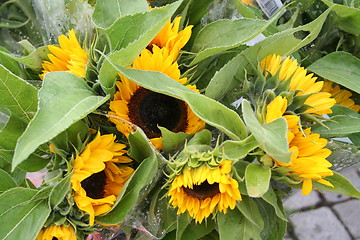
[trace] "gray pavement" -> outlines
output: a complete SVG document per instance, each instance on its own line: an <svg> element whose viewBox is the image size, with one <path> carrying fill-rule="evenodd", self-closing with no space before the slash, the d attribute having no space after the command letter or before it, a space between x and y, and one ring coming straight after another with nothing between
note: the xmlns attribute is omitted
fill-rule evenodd
<svg viewBox="0 0 360 240"><path fill-rule="evenodd" d="M303 196L300 190L295 190L284 201L285 210L289 213L289 222L288 233L284 240L360 240L360 200L339 194L327 192L320 192L314 191L307 196ZM355 165L339 171L343 176L347 177L354 186L358 189L360 189L360 164Z"/></svg>

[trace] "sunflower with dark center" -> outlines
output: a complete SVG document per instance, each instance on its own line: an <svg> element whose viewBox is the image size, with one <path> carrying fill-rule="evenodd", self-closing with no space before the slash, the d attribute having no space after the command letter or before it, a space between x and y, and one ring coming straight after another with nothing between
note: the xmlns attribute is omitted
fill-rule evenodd
<svg viewBox="0 0 360 240"><path fill-rule="evenodd" d="M95 216L108 212L111 208L120 192L128 179L130 178L134 171L134 169L128 166L122 165L118 165L132 162L132 160L123 154L126 154L125 145L115 142L115 136L111 134L105 135L101 135L98 133L94 140L87 144L81 154L75 158L73 165L74 172L71 178L71 183L74 194L74 199L76 204L79 209L89 214L90 218L89 225L93 225Z"/></svg>
<svg viewBox="0 0 360 240"><path fill-rule="evenodd" d="M187 163L180 173L169 179L170 187L167 195L171 197L169 201L174 208L178 208L177 215L187 211L192 218L194 218L197 223L200 223L211 214L215 214L219 211L225 214L227 213L228 208L234 209L237 201L241 201L242 200L239 189L239 185L237 181L231 177L232 161L226 160L222 160L219 164L210 166L206 161L197 167L193 168Z"/></svg>
<svg viewBox="0 0 360 240"><path fill-rule="evenodd" d="M116 126L119 131L128 136L133 129L127 122L137 125L142 129L153 144L158 150L162 149L161 131L158 126L166 128L173 132L183 132L193 134L201 130L205 127L205 122L196 116L185 102L166 95L151 91L142 87L121 75L121 81L117 81L116 85L119 90L115 93L114 98L110 103L110 111L107 116ZM180 78L180 71L177 62L173 63L168 50L165 48L161 49L154 45L153 53L146 49L142 52L140 56L136 58L131 68L143 70L156 71L163 73L182 84L186 84L186 78ZM195 85L187 85L188 88L197 91Z"/></svg>

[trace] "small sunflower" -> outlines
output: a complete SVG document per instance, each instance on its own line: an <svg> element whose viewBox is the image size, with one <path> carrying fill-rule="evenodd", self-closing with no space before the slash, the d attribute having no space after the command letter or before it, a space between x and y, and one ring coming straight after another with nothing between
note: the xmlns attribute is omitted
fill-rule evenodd
<svg viewBox="0 0 360 240"><path fill-rule="evenodd" d="M340 88L340 86L328 80L324 80L324 85L322 89L323 92L327 92L331 94L332 97L336 100L336 104L338 104L353 110L357 112L359 112L360 108L360 105L355 104L354 100L351 99L352 93L349 91L345 89Z"/></svg>
<svg viewBox="0 0 360 240"><path fill-rule="evenodd" d="M173 132L183 132L193 134L203 129L206 123L196 116L185 102L166 95L154 92L144 88L121 75L121 81L117 81L116 85L119 90L115 93L114 98L110 103L110 111L107 115L110 121L116 124L117 130L128 136L134 129L127 124L124 124L124 120L132 123L142 128L142 129L153 144L158 150L162 149L161 131L158 126L164 127ZM172 61L166 48L162 50L155 45L152 52L146 49L142 52L140 56L136 58L131 68L143 70L158 71L163 73L182 84L186 84L186 78L180 78L180 71L177 63ZM197 91L196 87L192 85L186 85L192 90Z"/></svg>
<svg viewBox="0 0 360 240"><path fill-rule="evenodd" d="M312 182L316 181L322 184L333 187L331 183L323 178L328 176L332 176L333 172L329 168L333 165L325 159L331 154L331 150L324 148L327 144L327 140L319 137L321 135L312 133L310 128L305 129L303 132L299 130L298 121L299 123L299 117L294 115L284 115L287 105L287 99L280 96L277 96L267 107L266 122L270 122L280 117L284 117L286 119L288 126L288 132L287 134L289 147L289 151L292 152L291 161L288 163L283 163L274 159L274 160L278 166L287 168L291 177L302 182L302 195L308 195L312 190Z"/></svg>
<svg viewBox="0 0 360 240"><path fill-rule="evenodd" d="M60 71L64 71L72 73L79 77L84 78L85 76L86 67L88 60L88 53L83 49L81 47L76 37L74 30L70 30L68 33L68 37L62 35L58 37L58 41L60 46L50 45L48 47L49 51L53 54L48 54L49 60L51 61L44 61L42 65L43 71L39 78L43 79L45 74L49 72Z"/></svg>
<svg viewBox="0 0 360 240"><path fill-rule="evenodd" d="M227 214L227 208L234 209L237 201L241 201L242 199L240 194L238 182L231 177L232 161L220 158L215 159L213 155L206 153L197 153L189 156L186 163L181 165L181 167L175 167L173 174L170 174L169 181L170 188L167 195L171 197L169 201L174 208L178 208L177 215L187 211L191 217L195 219L196 222L201 223L203 219L209 217L211 213L215 214L219 211Z"/></svg>
<svg viewBox="0 0 360 240"><path fill-rule="evenodd" d="M60 240L76 240L77 238L73 227L71 226L59 225L61 226L53 225L49 227L41 230L36 238L36 240L51 240L55 239Z"/></svg>
<svg viewBox="0 0 360 240"><path fill-rule="evenodd" d="M170 20L167 23L163 28L157 35L148 45L148 49L152 49L154 45L160 48L165 48L169 49L170 54L172 57L172 61L175 61L178 56L179 51L184 47L190 38L191 36L192 31L191 30L193 26L191 25L180 31L179 32L179 28L181 17L176 17L172 23Z"/></svg>
<svg viewBox="0 0 360 240"><path fill-rule="evenodd" d="M98 133L94 140L87 144L85 148L80 155L75 158L73 165L74 172L71 178L71 183L74 194L74 200L79 209L87 212L90 216L89 224L93 226L95 216L108 212L111 208L124 185L134 172L133 168L126 166L120 166L114 163L129 163L133 160L123 155L126 153L125 144L115 143L115 137L111 134L105 135L101 135Z"/></svg>
<svg viewBox="0 0 360 240"><path fill-rule="evenodd" d="M318 79L312 75L314 74L307 74L307 71L302 67L298 66L297 60L291 60L289 56L286 59L282 60L281 56L273 54L263 59L260 64L261 67L265 73L265 74L269 73L272 75L279 74L280 81L289 80L289 91L301 90L296 95L305 95L312 94L305 100L304 104L312 107L308 109L304 112L307 113L320 115L332 113L331 107L335 104L335 100L331 97L331 93L321 92L324 82L322 81L315 81Z"/></svg>

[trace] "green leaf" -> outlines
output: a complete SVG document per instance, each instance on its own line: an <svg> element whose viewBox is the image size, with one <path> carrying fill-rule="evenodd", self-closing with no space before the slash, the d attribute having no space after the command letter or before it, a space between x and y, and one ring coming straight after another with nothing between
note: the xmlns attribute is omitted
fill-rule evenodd
<svg viewBox="0 0 360 240"><path fill-rule="evenodd" d="M18 185L16 183L13 179L10 174L9 174L5 171L2 169L0 169L0 192L3 192L9 189L14 188Z"/></svg>
<svg viewBox="0 0 360 240"><path fill-rule="evenodd" d="M146 185L147 186L153 180L157 173L159 167L158 160L156 154L152 154L149 158L143 160L136 170L133 175L128 181L122 190L118 197L119 201L116 203L111 211L95 219L101 223L108 224L116 224L123 221L127 215L135 206L139 200L140 193Z"/></svg>
<svg viewBox="0 0 360 240"><path fill-rule="evenodd" d="M41 71L42 67L43 60L48 59L47 55L50 53L47 46L42 46L37 49L26 56L20 57L15 56L15 55L0 51L0 55L6 56L20 63L24 64L25 66L30 68L36 71Z"/></svg>
<svg viewBox="0 0 360 240"><path fill-rule="evenodd" d="M7 69L0 65L0 98L1 106L6 108L10 110L14 114L26 122L29 122L33 115L36 111L37 105L37 89L22 79L18 77L12 73Z"/></svg>
<svg viewBox="0 0 360 240"><path fill-rule="evenodd" d="M182 1L179 1L173 4L170 4L160 8L155 8L152 10L144 13L140 13L118 19L113 25L106 30L107 35L110 41L110 51L118 50L126 47L135 41L139 41L140 38L143 39L141 45L146 44L146 45L151 41L170 19L172 15L178 7ZM146 43L143 40L147 39Z"/></svg>
<svg viewBox="0 0 360 240"><path fill-rule="evenodd" d="M340 137L348 135L354 133L360 132L360 118L347 115L337 115L333 117L328 121L322 122L325 126L318 124L317 124L312 127L312 131L316 133L318 133L323 137Z"/></svg>
<svg viewBox="0 0 360 240"><path fill-rule="evenodd" d="M234 141L228 140L224 142L220 145L220 149L222 148L225 155L227 159L232 160L236 160L241 159L247 156L249 152L259 146L259 144L252 135L241 141Z"/></svg>
<svg viewBox="0 0 360 240"><path fill-rule="evenodd" d="M113 24L116 20L127 15L131 15L136 13L148 11L148 3L144 0L97 0L96 3L93 15L93 21L97 26L102 28L106 28Z"/></svg>
<svg viewBox="0 0 360 240"><path fill-rule="evenodd" d="M245 79L245 75L247 70L251 65L256 66L258 65L258 61L263 59L270 54L288 55L305 46L314 40L320 32L321 28L331 9L327 9L323 14L313 21L308 24L294 28L286 30L268 37L260 42L242 52L231 60L213 76L206 90L206 95L211 98L216 99L221 99L230 91L234 89L239 83L238 79ZM295 36L299 32L310 32L304 39L300 39Z"/></svg>
<svg viewBox="0 0 360 240"><path fill-rule="evenodd" d="M277 18L281 12L280 10L276 15L269 20L268 21L256 19L248 19L244 18L233 20L224 19L213 22L205 26L198 34L195 40L193 45L192 52L198 53L195 58L190 65L193 65L210 56L227 50L239 46L255 37L262 32Z"/></svg>
<svg viewBox="0 0 360 240"><path fill-rule="evenodd" d="M193 223L189 224L183 233L181 237L181 240L196 240L206 235L212 231L215 227L215 223L213 220L209 219L208 218L206 222L204 221L201 223Z"/></svg>
<svg viewBox="0 0 360 240"><path fill-rule="evenodd" d="M210 131L206 129L205 129L201 131L196 133L193 138L192 137L188 143L188 145L211 145L212 137L212 135Z"/></svg>
<svg viewBox="0 0 360 240"><path fill-rule="evenodd" d="M256 240L260 240L259 236L261 232L261 228L260 228L253 224L244 217L236 207L234 210L230 210L225 214L219 212L217 215L218 226L220 238L220 240L226 240L230 239L235 240L248 240L252 239Z"/></svg>
<svg viewBox="0 0 360 240"><path fill-rule="evenodd" d="M107 30L112 48L112 50L122 49L118 51L112 52L109 56L112 62L122 66L129 66L134 59L140 54L163 27L181 3L181 0L161 8L156 8L151 11L144 14L138 14L130 16L127 16L118 20L115 25ZM117 71L109 61L105 61L100 70L99 77L100 84L106 93L110 93L114 92L116 76L117 78ZM140 25L142 29L138 29Z"/></svg>
<svg viewBox="0 0 360 240"><path fill-rule="evenodd" d="M31 121L23 134L19 139L16 146L13 162L13 169L22 162L41 144L50 140L69 127L75 122L83 118L94 110L106 101L108 97L97 96L81 77L80 78L70 73L64 72L52 72L46 74L41 90L39 92L39 107L35 116Z"/></svg>
<svg viewBox="0 0 360 240"><path fill-rule="evenodd" d="M18 76L19 76L21 71L18 62L16 61L12 58L7 55L8 54L10 54L11 53L4 48L0 46L0 64L1 64L6 68L8 69L13 73ZM2 54L5 53L7 54Z"/></svg>
<svg viewBox="0 0 360 240"><path fill-rule="evenodd" d="M244 139L246 136L246 129L241 119L237 113L218 102L205 96L195 92L162 73L153 71L145 71L134 69L130 69L114 64L114 67L126 77L135 82L143 87L155 92L157 92L177 98L187 102L191 109L197 116L210 125L215 127L222 131L234 140ZM211 105L211 108L207 107Z"/></svg>
<svg viewBox="0 0 360 240"><path fill-rule="evenodd" d="M11 164L13 158L14 152L18 138L22 135L26 128L26 123L18 117L16 116L6 109L0 108L0 115L5 116L7 119L2 129L0 129L0 157L10 164ZM19 165L19 168L31 172L37 171L45 167L49 160L43 157L41 152L35 152L30 155L24 162Z"/></svg>
<svg viewBox="0 0 360 240"><path fill-rule="evenodd" d="M326 0L321 0L330 7L332 7L332 10L336 13L338 17L335 22L335 26L336 26L342 30L352 34L358 36L360 35L360 28L359 24L360 20L360 9L358 8L353 8L338 4L335 4L331 2Z"/></svg>
<svg viewBox="0 0 360 240"><path fill-rule="evenodd" d="M262 229L264 226L264 222L261 215L257 205L250 197L243 195L242 198L242 200L237 202L237 207L243 216L247 218L248 220L259 228Z"/></svg>
<svg viewBox="0 0 360 240"><path fill-rule="evenodd" d="M161 127L158 128L161 130L162 141L163 147L163 151L165 154L168 153L172 153L181 149L182 145L183 147L186 141L190 139L193 135L194 134L189 134L181 132L176 133L172 132L165 128Z"/></svg>
<svg viewBox="0 0 360 240"><path fill-rule="evenodd" d="M242 109L245 122L247 126L255 138L266 153L275 159L282 162L287 163L290 161L291 154L288 150L287 135L287 124L285 119L283 118L276 119L276 120L266 124L261 125L256 118L254 114L248 101L244 100L242 103Z"/></svg>
<svg viewBox="0 0 360 240"><path fill-rule="evenodd" d="M263 194L262 199L264 200L271 205L274 209L277 216L284 221L287 221L287 219L284 213L284 212L281 199L276 195L272 187L271 186L265 194Z"/></svg>
<svg viewBox="0 0 360 240"><path fill-rule="evenodd" d="M260 197L264 195L268 190L271 176L271 170L269 167L265 166L255 163L251 163L246 167L245 174L245 181L248 195L251 197Z"/></svg>
<svg viewBox="0 0 360 240"><path fill-rule="evenodd" d="M183 214L178 215L176 225L176 240L181 240L181 238L184 232L187 227L191 222L192 219L191 218L187 213Z"/></svg>
<svg viewBox="0 0 360 240"><path fill-rule="evenodd" d="M52 189L50 193L49 200L49 201L51 208L55 208L58 204L60 204L62 200L63 200L70 190L70 181L72 174L68 174L68 175L59 181Z"/></svg>
<svg viewBox="0 0 360 240"><path fill-rule="evenodd" d="M337 193L353 197L360 199L360 192L353 186L349 180L340 174L336 172L334 172L334 174L335 175L324 178L326 180L330 182L334 187L330 187L323 184L321 184L317 182L313 182L314 186L314 188L324 191L334 192Z"/></svg>
<svg viewBox="0 0 360 240"><path fill-rule="evenodd" d="M264 222L264 227L262 230L261 235L261 239L265 239L274 240L283 239L287 229L287 221L285 221L278 217L277 216L275 212L273 207L262 199L260 198L253 199L255 200L257 204L263 218Z"/></svg>
<svg viewBox="0 0 360 240"><path fill-rule="evenodd" d="M0 195L0 223L2 227L0 234L0 239L8 240L19 239L35 239L38 233L43 226L47 218L50 213L50 209L46 200L33 201L32 199L37 193L37 191L24 188L13 188Z"/></svg>
<svg viewBox="0 0 360 240"><path fill-rule="evenodd" d="M177 92L182 98L186 102L187 102L193 112L200 118L208 124L220 130L229 136L232 140L239 140L244 139L247 135L246 129L244 124L242 120L238 114L234 111L228 108L224 105L219 102L198 93L178 90Z"/></svg>
<svg viewBox="0 0 360 240"><path fill-rule="evenodd" d="M136 131L135 132L131 132L128 138L130 147L128 153L130 157L140 163L141 162L145 159L151 156L154 151L156 151L145 134L140 128L136 127Z"/></svg>
<svg viewBox="0 0 360 240"><path fill-rule="evenodd" d="M360 60L349 53L340 51L338 52L334 52L326 55L312 64L306 69L313 72L322 77L341 85L358 93L360 93Z"/></svg>

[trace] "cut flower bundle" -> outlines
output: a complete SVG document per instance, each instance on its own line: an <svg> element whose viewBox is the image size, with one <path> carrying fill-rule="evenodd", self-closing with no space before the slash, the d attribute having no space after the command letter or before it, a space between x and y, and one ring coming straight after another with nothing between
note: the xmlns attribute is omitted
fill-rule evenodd
<svg viewBox="0 0 360 240"><path fill-rule="evenodd" d="M360 192L344 177L336 171L358 162L358 149L360 145L360 88L360 28L356 22L360 17L360 8L352 1L268 1L214 0L210 1L182 0L175 1L83 0L34 0L24 4L19 1L6 1L0 9L7 24L0 26L5 34L0 39L0 89L2 93L0 112L0 207L1 239L113 239L283 239L287 226L287 216L281 202L292 189L300 189L305 198L313 191L330 191L360 199ZM34 173L43 174L43 179L33 179ZM340 154L343 148L350 149L347 156Z"/></svg>

